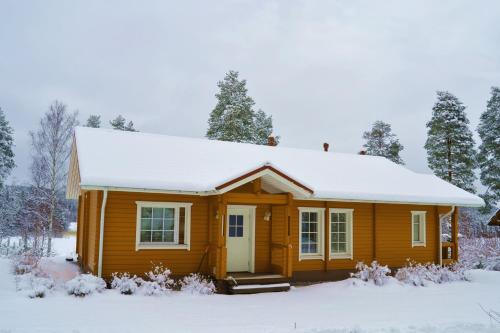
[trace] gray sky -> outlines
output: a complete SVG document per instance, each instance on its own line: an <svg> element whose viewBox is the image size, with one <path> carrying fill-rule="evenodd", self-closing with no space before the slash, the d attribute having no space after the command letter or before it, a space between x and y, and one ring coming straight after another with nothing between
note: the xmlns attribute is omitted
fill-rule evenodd
<svg viewBox="0 0 500 333"><path fill-rule="evenodd" d="M391 123L405 149L402 155L410 169L420 172L429 172L423 147L426 136L425 122L429 120L436 90L448 90L458 96L468 107L467 111L474 131L488 98L491 85L500 85L500 1L494 1L208 1L193 2L181 1L30 1L3 0L0 4L0 103L15 131L17 167L11 179L21 183L28 179L29 151L28 132L36 128L39 118L55 98L80 111L80 121L84 122L90 114L100 114L106 123L120 113L133 122L140 131L198 137L204 136L209 113L215 104L216 83L230 69L240 71L257 106L273 116L276 135L280 135L282 146L322 149L322 143L328 141L335 152L358 152L362 144L362 132L378 119Z"/></svg>

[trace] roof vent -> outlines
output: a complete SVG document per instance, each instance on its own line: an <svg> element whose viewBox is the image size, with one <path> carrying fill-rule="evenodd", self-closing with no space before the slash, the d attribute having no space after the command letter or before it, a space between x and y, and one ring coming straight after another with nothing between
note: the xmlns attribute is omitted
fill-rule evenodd
<svg viewBox="0 0 500 333"><path fill-rule="evenodd" d="M268 139L268 146L277 146L277 144L276 140L274 136L269 136Z"/></svg>
<svg viewBox="0 0 500 333"><path fill-rule="evenodd" d="M367 154L366 150L362 150L357 153L360 155L366 155Z"/></svg>
<svg viewBox="0 0 500 333"><path fill-rule="evenodd" d="M323 142L323 148L325 152L328 152L329 148L329 144L325 142L324 144Z"/></svg>

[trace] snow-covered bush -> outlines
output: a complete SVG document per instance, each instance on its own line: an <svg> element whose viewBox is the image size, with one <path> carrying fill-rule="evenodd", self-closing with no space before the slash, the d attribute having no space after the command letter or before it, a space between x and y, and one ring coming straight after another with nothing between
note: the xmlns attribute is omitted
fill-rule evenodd
<svg viewBox="0 0 500 333"><path fill-rule="evenodd" d="M142 279L141 279L136 276L130 276L130 274L125 272L126 273L113 273L112 276L111 289L117 289L121 294L130 295L135 293L141 283Z"/></svg>
<svg viewBox="0 0 500 333"><path fill-rule="evenodd" d="M175 285L175 281L170 277L171 271L160 263L159 265L155 266L153 264L153 269L145 274L147 280L142 280L140 283L143 294L148 295L159 295L164 294L170 292Z"/></svg>
<svg viewBox="0 0 500 333"><path fill-rule="evenodd" d="M357 272L355 273L351 273L351 277L359 279L366 282L373 282L375 285L380 286L384 285L390 278L391 271L386 265L384 266L380 265L377 261L373 261L370 266L367 265L362 262L358 262L356 266Z"/></svg>
<svg viewBox="0 0 500 333"><path fill-rule="evenodd" d="M101 292L106 288L106 284L103 279L98 277L91 274L81 274L70 280L66 282L65 287L68 294L81 297L97 292Z"/></svg>
<svg viewBox="0 0 500 333"><path fill-rule="evenodd" d="M54 287L54 280L47 276L37 276L37 273L33 272L28 272L28 273L16 275L16 290L27 296L31 298L41 298L45 297L50 290Z"/></svg>
<svg viewBox="0 0 500 333"><path fill-rule="evenodd" d="M463 237L459 239L459 260L468 269L477 269L500 270L500 238L496 237L488 238L467 238Z"/></svg>
<svg viewBox="0 0 500 333"><path fill-rule="evenodd" d="M17 274L16 275L29 273L31 272L38 267L38 264L40 260L40 257L31 253L28 253L30 252L15 256L12 259L14 274Z"/></svg>
<svg viewBox="0 0 500 333"><path fill-rule="evenodd" d="M199 274L195 273L191 273L190 275L184 277L180 282L180 287L181 291L193 294L205 295L209 295L213 294L216 290L214 283L210 279L206 278Z"/></svg>
<svg viewBox="0 0 500 333"><path fill-rule="evenodd" d="M410 284L416 286L425 286L431 283L443 283L457 281L463 281L467 280L466 271L464 265L456 264L448 266L442 266L429 263L423 264L417 263L411 260L407 259L407 264L396 272L395 277L398 280L406 284Z"/></svg>

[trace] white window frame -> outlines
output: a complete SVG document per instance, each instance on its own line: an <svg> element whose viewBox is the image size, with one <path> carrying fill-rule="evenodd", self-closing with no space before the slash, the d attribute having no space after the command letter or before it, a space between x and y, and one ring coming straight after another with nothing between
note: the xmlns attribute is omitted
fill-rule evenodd
<svg viewBox="0 0 500 333"><path fill-rule="evenodd" d="M158 202L136 201L137 208L136 219L136 251L140 250L157 249L177 249L190 250L190 240L191 218L191 209L192 203L178 202ZM174 237L175 243L140 243L141 221L141 210L143 207L162 208L172 208L175 210L174 217ZM178 244L179 238L179 216L180 208L185 208L184 240L184 244Z"/></svg>
<svg viewBox="0 0 500 333"><path fill-rule="evenodd" d="M342 208L329 208L329 233L328 237L329 255L329 260L336 259L353 259L353 213L354 209ZM332 238L332 229L333 231L332 224L332 213L345 213L347 218L346 223L346 242L347 240L346 252L342 253L333 253L331 248Z"/></svg>
<svg viewBox="0 0 500 333"><path fill-rule="evenodd" d="M412 247L426 247L426 211L411 211L411 239ZM420 225L419 227L420 231L421 239L420 241L414 241L414 216L420 216Z"/></svg>
<svg viewBox="0 0 500 333"><path fill-rule="evenodd" d="M307 207L299 207L299 231L298 235L299 239L299 261L303 260L307 260L318 259L324 260L324 234L325 208ZM318 252L313 254L306 253L302 253L302 212L314 212L318 214Z"/></svg>

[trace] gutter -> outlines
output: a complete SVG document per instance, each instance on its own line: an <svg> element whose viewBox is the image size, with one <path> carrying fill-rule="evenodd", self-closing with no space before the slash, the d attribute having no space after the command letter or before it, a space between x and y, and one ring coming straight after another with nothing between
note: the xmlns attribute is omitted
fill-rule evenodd
<svg viewBox="0 0 500 333"><path fill-rule="evenodd" d="M439 253L439 263L442 267L442 227L441 223L442 219L444 219L452 215L454 212L457 206L453 205L450 211L439 217L439 222L440 220L439 227L439 246L440 244ZM456 248L455 251L457 250Z"/></svg>
<svg viewBox="0 0 500 333"><path fill-rule="evenodd" d="M98 267L98 277L102 277L102 265L103 249L104 227L104 218L106 205L107 201L108 189L104 187L103 192L103 197L102 201L100 219L99 240L99 246Z"/></svg>

